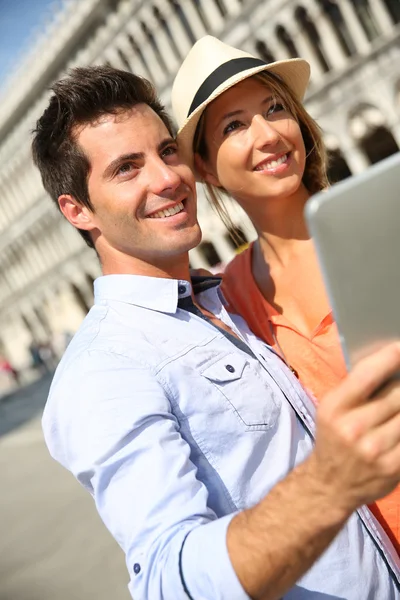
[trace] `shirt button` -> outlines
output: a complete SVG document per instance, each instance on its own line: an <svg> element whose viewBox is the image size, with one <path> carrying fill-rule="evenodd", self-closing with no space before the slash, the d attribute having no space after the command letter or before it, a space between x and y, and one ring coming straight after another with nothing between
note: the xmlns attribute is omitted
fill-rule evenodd
<svg viewBox="0 0 400 600"><path fill-rule="evenodd" d="M178 288L178 293L180 294L184 294L186 291L186 286L184 285L179 285Z"/></svg>
<svg viewBox="0 0 400 600"><path fill-rule="evenodd" d="M226 370L231 373L234 373L235 372L235 368L231 365L229 364L225 366Z"/></svg>
<svg viewBox="0 0 400 600"><path fill-rule="evenodd" d="M140 564L136 563L135 563L133 567L134 572L136 575L140 573L141 569L141 568Z"/></svg>

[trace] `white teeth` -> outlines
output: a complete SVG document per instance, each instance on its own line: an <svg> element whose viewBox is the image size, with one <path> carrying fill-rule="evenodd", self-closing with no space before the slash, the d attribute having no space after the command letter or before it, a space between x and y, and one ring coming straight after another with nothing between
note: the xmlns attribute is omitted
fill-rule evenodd
<svg viewBox="0 0 400 600"><path fill-rule="evenodd" d="M269 162L265 163L264 163L258 167L257 166L257 170L272 169L288 161L288 154L286 154L275 160L273 160Z"/></svg>
<svg viewBox="0 0 400 600"><path fill-rule="evenodd" d="M152 215L150 215L150 218L163 218L167 217L172 216L180 212L184 209L183 203L181 202L176 205L167 209L158 212Z"/></svg>

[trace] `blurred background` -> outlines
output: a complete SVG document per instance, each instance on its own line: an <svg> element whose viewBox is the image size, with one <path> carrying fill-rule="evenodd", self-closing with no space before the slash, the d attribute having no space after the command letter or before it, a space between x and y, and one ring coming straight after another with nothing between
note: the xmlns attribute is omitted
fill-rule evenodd
<svg viewBox="0 0 400 600"><path fill-rule="evenodd" d="M123 555L98 520L90 498L79 488L78 484L49 458L42 442L39 419L55 366L73 334L93 302L92 283L100 273L96 255L66 221L62 219L43 190L39 176L30 159L30 132L47 103L49 86L70 68L78 65L107 64L143 75L153 81L168 109L171 84L178 67L195 41L208 32L269 62L300 55L311 63L312 77L306 100L308 110L321 126L330 155L329 177L333 183L358 173L400 149L400 0L0 0L0 473L2 484L0 499L0 600L128 599ZM199 190L199 218L204 233L201 245L190 253L191 267L219 270L255 236L246 216L232 203L230 208L235 230L226 230Z"/></svg>

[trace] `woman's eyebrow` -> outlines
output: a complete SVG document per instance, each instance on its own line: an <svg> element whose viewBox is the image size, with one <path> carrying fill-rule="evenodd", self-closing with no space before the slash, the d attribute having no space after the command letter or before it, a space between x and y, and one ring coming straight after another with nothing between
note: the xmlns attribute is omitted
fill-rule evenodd
<svg viewBox="0 0 400 600"><path fill-rule="evenodd" d="M267 104L271 102L271 101L275 101L276 99L276 97L271 95L269 96L263 100L262 104Z"/></svg>
<svg viewBox="0 0 400 600"><path fill-rule="evenodd" d="M225 120L241 114L244 112L242 109L240 109L224 114L218 122L217 126L218 125L219 125Z"/></svg>
<svg viewBox="0 0 400 600"><path fill-rule="evenodd" d="M217 126L218 126L225 120L233 117L238 116L244 112L244 110L242 109L237 109L239 110L232 111L228 113L224 114L218 122ZM271 95L267 97L262 101L262 105L268 104L272 101L276 99Z"/></svg>

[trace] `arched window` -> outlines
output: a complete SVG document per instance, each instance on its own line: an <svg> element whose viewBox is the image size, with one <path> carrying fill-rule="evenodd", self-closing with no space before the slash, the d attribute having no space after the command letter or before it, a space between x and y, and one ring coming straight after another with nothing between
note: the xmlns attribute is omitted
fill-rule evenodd
<svg viewBox="0 0 400 600"><path fill-rule="evenodd" d="M384 3L392 19L395 24L400 23L400 1L398 0L383 0Z"/></svg>
<svg viewBox="0 0 400 600"><path fill-rule="evenodd" d="M191 43L193 44L196 42L196 38L189 23L185 14L180 5L180 2L177 0L167 0L181 22L186 32Z"/></svg>
<svg viewBox="0 0 400 600"><path fill-rule="evenodd" d="M369 2L369 0L350 0L350 2L354 8L360 22L369 41L373 40L380 35L380 32L375 21Z"/></svg>
<svg viewBox="0 0 400 600"><path fill-rule="evenodd" d="M328 150L328 167L327 171L328 177L329 182L332 184L336 183L353 175L343 155L339 149L334 150Z"/></svg>
<svg viewBox="0 0 400 600"><path fill-rule="evenodd" d="M295 18L308 40L323 71L327 72L331 69L323 50L319 33L305 8L299 5L295 10Z"/></svg>
<svg viewBox="0 0 400 600"><path fill-rule="evenodd" d="M371 164L374 164L398 152L399 148L390 130L383 126L380 126L366 135L361 142L361 147L367 156Z"/></svg>
<svg viewBox="0 0 400 600"><path fill-rule="evenodd" d="M352 37L349 32L340 9L336 0L317 0L317 2L333 26L334 31L342 49L346 56L350 56L356 53L356 49Z"/></svg>
<svg viewBox="0 0 400 600"><path fill-rule="evenodd" d="M399 151L399 148L391 132L385 124L385 120L381 112L375 106L364 104L354 111L350 117L349 124L350 133L355 140L357 140L359 146L366 155L370 163L374 164Z"/></svg>
<svg viewBox="0 0 400 600"><path fill-rule="evenodd" d="M212 243L207 241L203 241L199 246L199 250L202 254L208 263L211 267L215 266L221 263L221 259L217 251Z"/></svg>
<svg viewBox="0 0 400 600"><path fill-rule="evenodd" d="M154 6L153 11L154 16L161 27L164 31L168 38L175 56L180 60L182 60L182 57L178 47L172 34L169 26L167 21L160 11L158 7Z"/></svg>
<svg viewBox="0 0 400 600"><path fill-rule="evenodd" d="M141 21L140 24L143 33L149 42L152 48L161 67L164 71L169 72L165 62L163 57L160 51L154 35L148 27L147 24Z"/></svg>
<svg viewBox="0 0 400 600"><path fill-rule="evenodd" d="M267 63L274 62L275 60L274 56L273 55L269 49L264 41L260 40L256 40L255 47L257 53L260 57L263 60Z"/></svg>
<svg viewBox="0 0 400 600"><path fill-rule="evenodd" d="M278 40L285 48L288 54L291 58L295 58L299 56L299 53L295 44L292 38L283 25L278 25L275 30L275 33Z"/></svg>

